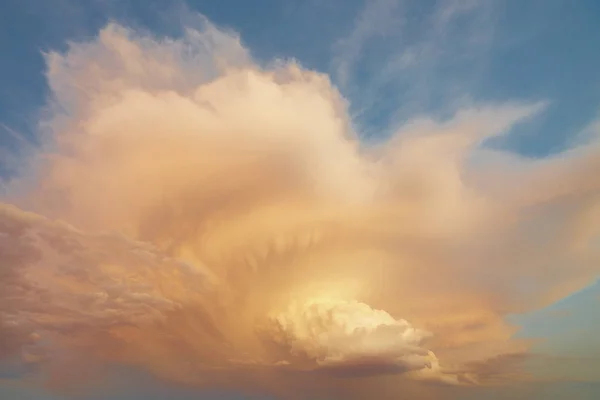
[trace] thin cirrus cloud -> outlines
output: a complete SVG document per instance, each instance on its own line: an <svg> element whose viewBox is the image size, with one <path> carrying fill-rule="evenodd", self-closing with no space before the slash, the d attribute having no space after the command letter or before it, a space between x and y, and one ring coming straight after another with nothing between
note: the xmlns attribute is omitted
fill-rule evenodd
<svg viewBox="0 0 600 400"><path fill-rule="evenodd" d="M397 0L377 0L364 3L364 7L358 14L354 24L345 37L336 41L332 48L333 55L330 67L332 77L346 95L353 99L351 106L353 117L363 130L372 135L381 135L381 130L394 132L399 125L416 114L429 113L451 113L471 102L472 93L482 76L494 38L495 17L499 4L491 2L461 1L453 0L428 4Z"/></svg>
<svg viewBox="0 0 600 400"><path fill-rule="evenodd" d="M47 53L47 78L52 94L47 116L41 123L42 143L22 169L22 175L7 183L7 201L0 206L0 250L3 255L0 285L0 357L17 357L46 371L56 385L75 385L66 371L116 363L142 368L165 380L193 386L267 391L289 397L302 390L360 396L378 389L381 398L406 393L438 397L453 386L482 386L531 380L521 364L529 356L530 342L512 338L517 329L504 319L507 314L528 312L568 295L590 283L598 274L600 251L592 244L598 233L600 148L597 133L586 132L586 140L552 158L532 160L480 147L481 142L545 111L546 102L484 104L460 110L447 120L415 119L399 127L388 141L367 146L360 141L344 99L327 76L281 60L266 67L255 62L236 34L223 31L206 20L179 39L158 38L111 22L90 41L72 43L65 53Z"/></svg>

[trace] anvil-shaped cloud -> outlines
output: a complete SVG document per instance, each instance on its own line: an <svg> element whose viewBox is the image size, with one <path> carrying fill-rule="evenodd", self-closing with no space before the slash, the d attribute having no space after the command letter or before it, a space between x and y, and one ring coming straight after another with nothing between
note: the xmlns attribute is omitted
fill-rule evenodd
<svg viewBox="0 0 600 400"><path fill-rule="evenodd" d="M543 110L544 104L495 104L463 110L445 122L423 118L406 124L385 142L365 146L354 129L344 100L326 76L285 60L259 66L234 34L222 31L205 21L201 29L190 29L181 40L155 38L111 23L89 42L71 44L67 52L47 54L48 79L53 95L41 127L42 146L10 186L10 198L0 208L0 352L60 372L62 360L83 360L78 365L121 363L142 367L165 379L201 386L225 385L289 391L293 383L315 378L319 387L338 386L345 376L386 376L386 388L407 380L433 380L454 384L485 384L506 378L517 366L493 361L527 353L528 343L510 339L516 330L503 317L542 306L587 285L600 270L600 251L593 242L600 226L600 149L597 136L551 159L530 160L480 147L482 141Z"/></svg>

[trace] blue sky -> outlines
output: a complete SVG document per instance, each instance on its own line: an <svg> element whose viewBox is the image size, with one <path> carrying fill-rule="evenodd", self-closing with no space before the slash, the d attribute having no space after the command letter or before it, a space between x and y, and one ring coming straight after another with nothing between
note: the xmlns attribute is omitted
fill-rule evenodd
<svg viewBox="0 0 600 400"><path fill-rule="evenodd" d="M82 41L93 37L110 20L149 31L158 36L181 34L182 24L199 12L217 25L238 32L244 44L261 64L266 65L276 59L295 59L304 67L328 74L349 103L353 122L365 141L383 140L405 122L420 115L448 118L459 108L483 103L522 102L546 102L544 110L532 119L518 125L505 135L491 139L486 145L534 158L545 158L566 148L600 118L600 2L595 0L461 1L380 0L369 2L354 0L256 0L190 0L177 6L172 1L98 0L4 0L0 20L0 173L10 178L25 143L36 143L37 122L49 95L45 73L44 52L66 49L68 41ZM525 315L514 316L514 321L523 327L518 336L546 338L534 348L541 353L554 355L556 364L570 365L561 357L576 354L590 358L573 369L600 370L600 313L600 287L598 283L548 308ZM600 396L599 374L589 373L586 382L553 383L549 386L509 389L498 392L478 391L476 398L522 398L571 399L594 399ZM185 393L154 383L119 386L111 398L127 399L150 398L143 386L156 385L151 391L159 398L198 398L196 393ZM0 397L14 399L63 399L39 389L32 389L11 381L0 381ZM212 394L202 398L234 399L233 395Z"/></svg>

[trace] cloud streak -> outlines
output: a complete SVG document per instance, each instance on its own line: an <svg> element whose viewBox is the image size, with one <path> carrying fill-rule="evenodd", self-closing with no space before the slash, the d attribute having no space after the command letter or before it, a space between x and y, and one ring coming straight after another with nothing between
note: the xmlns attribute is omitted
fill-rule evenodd
<svg viewBox="0 0 600 400"><path fill-rule="evenodd" d="M454 113L462 107L473 105L473 96L477 96L478 85L489 58L489 53L494 40L495 14L496 5L491 2L459 1L411 2L399 0L368 1L358 16L351 31L331 48L334 54L331 70L332 76L345 95L353 99L351 110L356 123L362 125L363 133L371 135L391 134L416 114L430 114L437 115Z"/></svg>
<svg viewBox="0 0 600 400"><path fill-rule="evenodd" d="M552 159L530 160L480 148L481 141L507 132L514 125L543 111L544 103L491 104L462 110L448 120L418 119L404 125L386 142L371 146L362 144L349 116L346 102L326 76L283 61L267 67L258 66L235 34L222 31L206 20L179 39L157 38L110 23L92 41L71 44L67 52L47 54L48 79L53 95L48 118L41 123L42 144L20 176L8 184L10 196L0 209L0 334L0 356L17 356L55 372L62 370L61 360L135 365L168 380L201 387L221 386L272 391L293 397L296 387L325 392L348 391L352 386L388 388L379 399L420 384L422 394L437 390L429 384L480 385L498 381L513 364L494 360L518 360L527 352L528 342L511 339L516 328L505 322L504 316L537 308L582 288L597 276L600 253L592 243L599 234L595 221L600 185L593 175L600 167L598 136Z"/></svg>

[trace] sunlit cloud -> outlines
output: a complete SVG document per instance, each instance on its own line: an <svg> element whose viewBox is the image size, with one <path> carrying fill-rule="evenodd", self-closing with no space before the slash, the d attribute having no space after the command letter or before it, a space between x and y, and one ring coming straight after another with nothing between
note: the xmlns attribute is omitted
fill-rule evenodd
<svg viewBox="0 0 600 400"><path fill-rule="evenodd" d="M529 341L512 339L517 329L504 316L541 307L589 284L600 271L600 251L592 242L598 235L600 149L597 135L552 158L533 160L483 148L481 143L544 111L546 102L475 105L443 121L425 117L403 124L387 142L366 146L352 126L347 103L327 76L283 60L259 66L234 32L225 32L204 19L200 27L189 28L181 39L159 38L110 23L91 41L71 44L65 53L47 53L47 78L52 91L47 117L40 123L40 146L13 180L7 183L8 194L0 209L0 357L16 356L54 372L89 364L118 363L140 367L164 379L200 387L221 386L272 391L291 396L295 385L314 381L315 391L354 385L349 378L385 379L386 394L414 384L483 385L527 378L514 367L528 354Z"/></svg>

